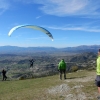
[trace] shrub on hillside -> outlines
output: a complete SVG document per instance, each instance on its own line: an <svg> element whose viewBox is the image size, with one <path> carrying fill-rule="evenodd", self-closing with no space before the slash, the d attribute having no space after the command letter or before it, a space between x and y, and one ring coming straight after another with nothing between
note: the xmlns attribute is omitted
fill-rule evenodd
<svg viewBox="0 0 100 100"><path fill-rule="evenodd" d="M71 72L74 72L78 70L78 66L72 66L71 68Z"/></svg>

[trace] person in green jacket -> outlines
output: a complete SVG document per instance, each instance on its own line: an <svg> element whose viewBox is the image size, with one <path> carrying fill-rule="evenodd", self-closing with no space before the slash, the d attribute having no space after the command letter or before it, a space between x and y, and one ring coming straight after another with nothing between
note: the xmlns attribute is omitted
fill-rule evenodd
<svg viewBox="0 0 100 100"><path fill-rule="evenodd" d="M97 67L96 68L96 74L97 74L96 78L95 82L96 80L96 84L98 88L99 96L100 94L100 50L99 48L98 55L96 62ZM96 97L100 100L100 96Z"/></svg>
<svg viewBox="0 0 100 100"><path fill-rule="evenodd" d="M63 58L59 63L58 65L58 69L60 73L60 78L62 81L62 75L64 72L64 79L66 79L66 64Z"/></svg>

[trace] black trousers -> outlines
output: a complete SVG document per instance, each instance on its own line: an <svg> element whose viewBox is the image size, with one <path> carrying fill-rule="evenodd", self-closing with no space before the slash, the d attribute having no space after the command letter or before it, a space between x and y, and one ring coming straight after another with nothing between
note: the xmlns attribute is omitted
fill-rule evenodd
<svg viewBox="0 0 100 100"><path fill-rule="evenodd" d="M100 87L100 75L97 75L95 81L97 87Z"/></svg>
<svg viewBox="0 0 100 100"><path fill-rule="evenodd" d="M64 74L64 79L66 79L66 70L65 69L61 69L59 70L60 74L60 79L62 79L62 74Z"/></svg>
<svg viewBox="0 0 100 100"><path fill-rule="evenodd" d="M6 80L7 78L7 76L5 75L3 75L3 80Z"/></svg>

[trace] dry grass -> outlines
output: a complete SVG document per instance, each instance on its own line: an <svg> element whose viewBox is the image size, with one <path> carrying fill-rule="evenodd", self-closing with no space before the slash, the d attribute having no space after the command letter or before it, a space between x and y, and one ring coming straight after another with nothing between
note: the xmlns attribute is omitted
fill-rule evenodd
<svg viewBox="0 0 100 100"><path fill-rule="evenodd" d="M95 71L80 71L76 72L67 74L67 80L61 80L59 79L59 75L50 76L42 78L32 79L23 80L15 81L8 81L0 82L0 100L95 100L97 95L97 88L94 83L95 73Z"/></svg>

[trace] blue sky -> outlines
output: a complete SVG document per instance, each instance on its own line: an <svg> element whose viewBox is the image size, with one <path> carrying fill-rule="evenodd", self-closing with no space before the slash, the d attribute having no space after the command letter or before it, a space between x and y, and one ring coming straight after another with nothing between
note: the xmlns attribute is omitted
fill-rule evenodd
<svg viewBox="0 0 100 100"><path fill-rule="evenodd" d="M64 47L70 47L82 45L100 45L100 0L0 0L0 46L10 45L13 46L29 47L44 46L61 48ZM53 37L54 37L54 41L50 41L52 40L45 34L44 33L37 30L28 29L24 28L21 28L13 32L12 36L10 37L8 37L8 33L10 30L12 28L18 25L22 25L23 24L27 24L40 26L45 28L52 33Z"/></svg>

